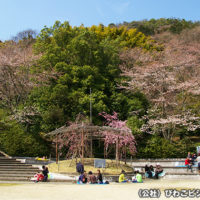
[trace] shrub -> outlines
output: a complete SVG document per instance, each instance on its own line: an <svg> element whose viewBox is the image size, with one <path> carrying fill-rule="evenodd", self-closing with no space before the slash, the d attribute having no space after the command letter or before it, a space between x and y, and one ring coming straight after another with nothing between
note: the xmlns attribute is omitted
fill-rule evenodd
<svg viewBox="0 0 200 200"><path fill-rule="evenodd" d="M186 138L177 142L170 143L169 141L163 138L157 136L153 136L145 142L147 143L145 144L139 145L137 149L138 149L137 157L140 158L184 158L187 156L187 152L194 152L196 151L194 143L193 143L188 139Z"/></svg>

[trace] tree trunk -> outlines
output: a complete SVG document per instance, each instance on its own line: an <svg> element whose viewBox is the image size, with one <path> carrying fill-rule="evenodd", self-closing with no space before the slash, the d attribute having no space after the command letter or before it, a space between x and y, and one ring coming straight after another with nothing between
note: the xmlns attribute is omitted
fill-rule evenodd
<svg viewBox="0 0 200 200"><path fill-rule="evenodd" d="M84 158L84 134L82 130L81 137L81 162L83 165L84 160L83 162Z"/></svg>
<svg viewBox="0 0 200 200"><path fill-rule="evenodd" d="M116 157L117 167L119 163L119 139L117 137L116 146Z"/></svg>

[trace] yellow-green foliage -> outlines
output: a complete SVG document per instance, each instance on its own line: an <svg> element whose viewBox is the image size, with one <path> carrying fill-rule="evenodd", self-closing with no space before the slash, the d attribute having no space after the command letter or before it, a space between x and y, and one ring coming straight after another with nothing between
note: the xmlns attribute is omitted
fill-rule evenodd
<svg viewBox="0 0 200 200"><path fill-rule="evenodd" d="M100 24L101 25L97 26L94 25L89 28L89 30L95 33L98 37L101 40L109 37L110 39L114 40L118 40L120 44L120 46L125 47L133 48L134 47L141 47L147 50L151 50L154 49L159 50L161 49L159 45L157 45L155 41L150 38L152 37L146 36L141 32L140 32L135 28L127 29L127 27L126 26L114 27L107 26L107 27Z"/></svg>

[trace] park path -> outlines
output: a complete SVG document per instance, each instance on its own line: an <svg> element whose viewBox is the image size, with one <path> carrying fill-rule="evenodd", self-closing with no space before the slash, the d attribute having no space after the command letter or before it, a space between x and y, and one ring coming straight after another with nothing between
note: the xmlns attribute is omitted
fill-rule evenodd
<svg viewBox="0 0 200 200"><path fill-rule="evenodd" d="M193 188L200 189L199 181L193 180L147 180L143 183L128 183L124 184L112 183L108 185L79 185L67 183L30 183L8 184L4 184L0 183L0 199L3 200L54 200L58 199L65 200L120 200L124 199L129 200L137 200L141 199L138 195L139 189L158 189L161 191L161 195L159 199L166 199L164 193L164 189L171 189L173 188L179 190L185 189L189 191L193 189ZM183 198L179 197L178 199L192 199L190 198ZM200 198L191 198L194 199L200 199ZM176 199L171 197L170 199ZM145 199L150 199L149 197Z"/></svg>

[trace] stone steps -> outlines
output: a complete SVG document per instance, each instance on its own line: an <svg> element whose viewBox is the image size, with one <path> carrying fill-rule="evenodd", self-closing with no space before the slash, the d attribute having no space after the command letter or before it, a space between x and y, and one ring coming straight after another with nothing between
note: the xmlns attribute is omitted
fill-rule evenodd
<svg viewBox="0 0 200 200"><path fill-rule="evenodd" d="M5 168L7 170L17 169L16 170L18 169L21 170L19 169L24 170L28 170L35 169L37 171L38 168L34 167L34 168L30 166L1 166L0 168L0 172L2 169L4 172Z"/></svg>
<svg viewBox="0 0 200 200"><path fill-rule="evenodd" d="M25 164L25 159L20 160L22 161L21 163L19 159L15 159L11 158L7 155L6 157L0 157L0 181L3 182L32 182L31 177L32 179L37 172L41 172L41 168L40 170L37 166L33 166L30 164ZM49 182L72 182L75 180L57 179L52 179L54 180L49 180ZM1 155L3 155L2 153Z"/></svg>
<svg viewBox="0 0 200 200"><path fill-rule="evenodd" d="M181 161L163 161L157 162L153 161L145 161L147 162L141 161L133 161L131 164L130 162L128 163L135 167L138 166L145 166L146 164L155 166L157 163L159 163L163 166L161 167L168 166L173 166L171 167L179 166L183 166L185 165L185 161L179 160ZM197 165L197 162L194 162L195 165Z"/></svg>
<svg viewBox="0 0 200 200"><path fill-rule="evenodd" d="M13 181L30 181L30 177L0 177L0 181L10 181L8 182Z"/></svg>
<svg viewBox="0 0 200 200"><path fill-rule="evenodd" d="M162 167L165 172L174 173L178 173L176 172L182 173L186 173L191 171L186 167L180 167L166 166L162 166ZM143 171L144 173L144 169L145 167L143 166L134 166L134 170L137 171L135 170ZM192 167L193 173L197 173L198 175L198 168L196 167Z"/></svg>
<svg viewBox="0 0 200 200"><path fill-rule="evenodd" d="M5 167L14 166L12 167L16 166L14 167L21 166L26 167L30 167L33 165L21 163L2 163L4 164L0 163L0 167Z"/></svg>
<svg viewBox="0 0 200 200"><path fill-rule="evenodd" d="M34 176L38 171L42 171L39 168L35 167L34 167L30 164L26 164L19 161L18 160L7 157L0 157L0 181L30 181L30 178Z"/></svg>
<svg viewBox="0 0 200 200"><path fill-rule="evenodd" d="M10 171L5 171L5 173L0 172L0 177L3 176L17 176L17 177L21 175L22 176L32 176L32 177L38 172L19 172L15 171L9 172Z"/></svg>
<svg viewBox="0 0 200 200"><path fill-rule="evenodd" d="M16 173L14 172L19 173L24 173L22 172L26 173L30 172L31 173L41 172L42 171L38 168L33 169L31 168L25 169L21 169L17 168L19 169L14 168L12 169L13 168L9 169L4 168L6 169L1 169L0 172L0 174L7 173Z"/></svg>
<svg viewBox="0 0 200 200"><path fill-rule="evenodd" d="M129 166L130 165L135 169L133 170L138 170L143 173L144 173L146 164L151 165L153 165L154 169L155 169L156 164L159 163L162 167L165 173L165 174L164 178L183 179L196 179L200 180L200 176L198 171L197 162L195 162L193 167L192 168L193 173L189 170L187 168L185 165L185 159L181 159L166 159L165 160L161 159L146 159L148 160L143 159L139 160L134 160L131 162L129 162Z"/></svg>
<svg viewBox="0 0 200 200"><path fill-rule="evenodd" d="M26 174L28 173L24 174L17 174L13 173L15 174L0 174L0 179L3 177L11 177L9 178L13 177L11 178L15 177L13 178L18 177L27 177L25 178L29 177L33 177L35 173L30 173Z"/></svg>
<svg viewBox="0 0 200 200"><path fill-rule="evenodd" d="M7 162L11 163L15 162L13 163L20 163L20 161L13 159L4 159L0 158L0 163L5 163L3 162L7 163Z"/></svg>

